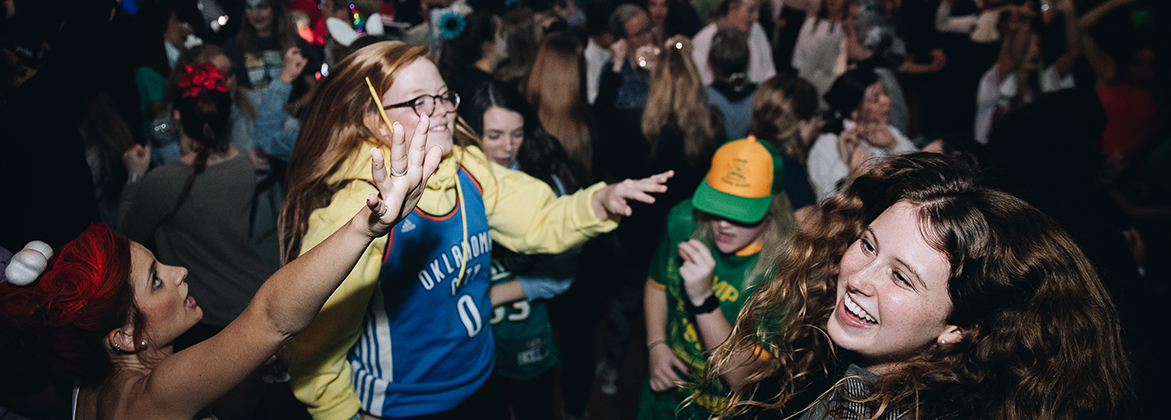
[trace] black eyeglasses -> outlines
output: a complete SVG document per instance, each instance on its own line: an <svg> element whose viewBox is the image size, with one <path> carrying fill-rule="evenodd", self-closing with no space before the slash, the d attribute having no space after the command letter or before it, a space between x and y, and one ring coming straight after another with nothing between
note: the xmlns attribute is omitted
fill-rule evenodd
<svg viewBox="0 0 1171 420"><path fill-rule="evenodd" d="M389 109L411 106L417 115L425 114L429 116L433 115L436 103L441 102L448 112L455 112L460 103L460 98L458 94L452 91L441 95L425 95L400 103L384 106L383 109Z"/></svg>

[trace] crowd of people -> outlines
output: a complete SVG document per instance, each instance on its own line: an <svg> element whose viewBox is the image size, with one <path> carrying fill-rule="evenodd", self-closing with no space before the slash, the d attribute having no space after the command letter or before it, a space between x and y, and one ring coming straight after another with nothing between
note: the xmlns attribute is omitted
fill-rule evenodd
<svg viewBox="0 0 1171 420"><path fill-rule="evenodd" d="M4 0L0 30L0 164L10 191L0 238L0 419L586 419L619 394L638 395L636 406L605 411L618 418L659 419L750 418L1155 418L1171 365L1157 353L1159 308L1171 288L1171 142L1164 68L1171 25L1159 25L1171 4L1146 0ZM623 375L641 378L641 390L618 381Z"/></svg>

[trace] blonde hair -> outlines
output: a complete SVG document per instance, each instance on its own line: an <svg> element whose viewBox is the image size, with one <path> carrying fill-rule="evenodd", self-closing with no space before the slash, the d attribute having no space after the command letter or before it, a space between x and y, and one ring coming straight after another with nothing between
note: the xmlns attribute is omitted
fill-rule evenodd
<svg viewBox="0 0 1171 420"><path fill-rule="evenodd" d="M754 96L752 119L749 132L761 139L766 140L775 145L791 158L804 166L810 145L802 138L798 123L803 120L809 120L816 116L818 101L816 88L810 83L796 76L779 75L762 82Z"/></svg>
<svg viewBox="0 0 1171 420"><path fill-rule="evenodd" d="M756 264L749 268L745 274L742 289L746 290L756 279L775 275L776 270L779 266L776 262L784 260L793 238L799 230L797 220L787 195L783 193L772 194L771 203L763 219L769 225L765 227L762 235L763 243ZM701 211L696 210L695 229L692 238L700 241L711 248L715 242L712 226L713 220L708 217L701 217Z"/></svg>
<svg viewBox="0 0 1171 420"><path fill-rule="evenodd" d="M280 234L282 263L287 263L299 256L302 238L308 230L309 215L315 210L325 206L341 185L328 185L326 181L331 174L339 171L349 156L359 149L367 139L379 137L364 124L365 116L376 111L364 79L368 77L378 92L385 92L392 86L399 71L416 60L427 57L427 49L394 41L386 41L373 44L354 52L337 64L329 76L323 79L318 93L309 104L289 162L287 176L288 193L281 211L278 226Z"/></svg>
<svg viewBox="0 0 1171 420"><path fill-rule="evenodd" d="M539 48L524 90L525 98L537 111L539 121L548 133L559 140L568 157L579 167L584 177L580 182L587 183L591 179L592 147L588 105L583 93L585 82L583 47L575 37L567 33L558 33L549 36Z"/></svg>
<svg viewBox="0 0 1171 420"><path fill-rule="evenodd" d="M684 43L684 48L675 48L674 45L663 48L657 64L653 70L646 104L642 119L642 132L650 144L653 155L662 129L673 116L679 128L684 133L684 156L690 165L695 166L709 143L718 143L721 139L715 139L717 132L713 119L713 114L709 108L704 86L695 65L690 56L690 45L685 41L677 41Z"/></svg>

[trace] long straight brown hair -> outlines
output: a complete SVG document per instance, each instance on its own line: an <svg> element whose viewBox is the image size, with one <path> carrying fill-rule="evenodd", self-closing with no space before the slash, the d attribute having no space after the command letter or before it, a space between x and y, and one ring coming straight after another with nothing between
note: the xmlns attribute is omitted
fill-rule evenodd
<svg viewBox="0 0 1171 420"><path fill-rule="evenodd" d="M690 165L697 165L705 150L713 149L725 139L716 139L717 132L722 130L722 120L719 127L714 123L712 113L709 108L705 89L690 54L691 48L689 43L684 42L683 49L672 46L663 47L657 65L653 70L647 99L641 126L643 133L651 146L652 153L656 148L660 132L672 116L684 135L684 156Z"/></svg>
<svg viewBox="0 0 1171 420"><path fill-rule="evenodd" d="M340 170L347 157L356 152L367 139L379 137L363 123L367 115L378 112L365 81L368 77L378 92L386 92L391 87L398 72L416 60L428 56L426 47L412 46L396 41L386 41L367 46L349 55L335 66L330 75L323 80L318 93L309 104L289 162L287 176L288 192L282 208L278 225L280 234L282 262L287 264L298 256L301 250L302 238L307 233L309 216L315 210L327 205L331 196L344 185L329 185L326 181L330 175Z"/></svg>
<svg viewBox="0 0 1171 420"><path fill-rule="evenodd" d="M585 67L582 44L570 33L556 33L546 38L539 48L524 90L525 97L536 110L541 124L549 134L558 139L569 157L582 171L582 185L591 181L592 147L588 105L585 96Z"/></svg>
<svg viewBox="0 0 1171 420"><path fill-rule="evenodd" d="M273 17L272 28L272 36L278 39L282 53L290 48L296 47L297 29L288 9L287 2L270 0L265 0L271 7ZM259 36L256 30L245 16L244 18L245 24L242 25L235 39L245 52L254 53L260 53L258 42Z"/></svg>

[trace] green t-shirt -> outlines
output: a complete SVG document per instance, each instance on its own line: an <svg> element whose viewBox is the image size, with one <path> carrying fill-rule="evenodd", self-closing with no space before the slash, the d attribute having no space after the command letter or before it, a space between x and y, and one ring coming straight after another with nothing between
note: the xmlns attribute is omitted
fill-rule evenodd
<svg viewBox="0 0 1171 420"><path fill-rule="evenodd" d="M493 308L491 323L495 342L496 362L495 371L502 376L513 379L522 380L533 379L555 366L559 360L544 300L520 300L502 304ZM501 246L495 246L492 250L492 259L490 265L490 280L492 286L516 280L515 274L524 272L533 266L536 256L518 254Z"/></svg>
<svg viewBox="0 0 1171 420"><path fill-rule="evenodd" d="M684 305L686 295L679 269L683 262L676 245L690 238L695 229L692 206L689 199L675 206L669 214L665 234L653 254L647 280L664 286L667 302L667 322L665 334L666 343L680 360L686 364L694 382L698 382L705 366L706 356L693 316L688 313ZM744 256L740 256L720 253L713 245L708 245L716 262L713 277L713 293L719 299L721 311L730 324L734 324L738 313L752 292L745 282L745 276L756 264L759 252ZM722 382L717 382L684 411L679 413L678 418L690 418L696 405L709 410L726 405L729 391ZM654 395L653 405L661 406L664 410L672 406L678 406L690 393L685 388ZM653 415L649 417L658 418L662 416ZM648 402L644 393L644 403Z"/></svg>

